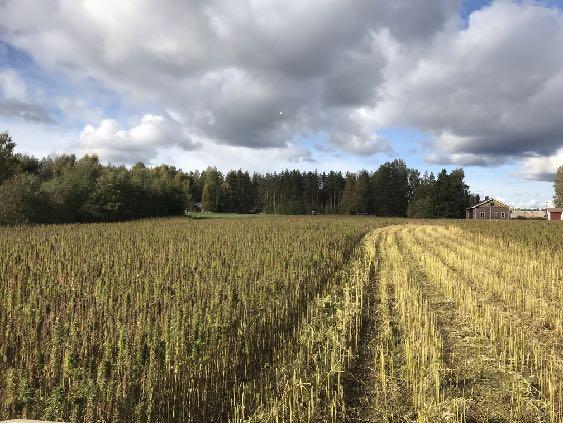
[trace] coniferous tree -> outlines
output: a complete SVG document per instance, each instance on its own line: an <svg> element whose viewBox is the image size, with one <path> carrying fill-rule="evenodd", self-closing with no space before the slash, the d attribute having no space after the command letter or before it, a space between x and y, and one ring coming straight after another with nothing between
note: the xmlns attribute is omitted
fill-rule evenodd
<svg viewBox="0 0 563 423"><path fill-rule="evenodd" d="M469 205L470 200L469 193L469 188L464 182L464 173L462 169L455 169L449 175L444 168L439 174L430 195L430 199L432 206L432 217L437 218L463 218L465 215L465 210Z"/></svg>
<svg viewBox="0 0 563 423"><path fill-rule="evenodd" d="M397 216L404 217L407 215L409 188L409 174L408 169L404 161L400 160L394 160L393 162L389 162L382 164L372 176L372 182L374 191L375 211L378 216Z"/></svg>
<svg viewBox="0 0 563 423"><path fill-rule="evenodd" d="M224 211L235 213L247 213L255 208L253 198L254 192L252 182L249 173L239 169L238 171L232 171L228 172L223 185L224 199Z"/></svg>
<svg viewBox="0 0 563 423"><path fill-rule="evenodd" d="M365 170L361 170L358 174L356 182L356 193L358 204L358 212L364 214L371 214L373 210L372 186L371 186L369 173Z"/></svg>

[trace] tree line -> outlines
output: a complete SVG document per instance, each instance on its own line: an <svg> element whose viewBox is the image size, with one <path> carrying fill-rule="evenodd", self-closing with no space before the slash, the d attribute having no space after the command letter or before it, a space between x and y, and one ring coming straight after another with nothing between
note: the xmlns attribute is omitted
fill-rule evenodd
<svg viewBox="0 0 563 423"><path fill-rule="evenodd" d="M130 168L123 166L103 165L96 156L86 155L81 158L67 154L39 159L32 156L14 153L15 144L8 133L0 133L0 224L86 222L121 220L149 217L176 215L195 210L207 212L296 214L365 214L390 217L441 218L463 218L466 206L479 201L478 196L472 195L464 181L463 169L421 174L418 170L407 167L404 161L396 160L382 164L376 171L363 170L355 173L327 172L289 170L264 174L233 170L224 175L215 168L210 167L203 171L186 172L166 165L150 168L139 162Z"/></svg>

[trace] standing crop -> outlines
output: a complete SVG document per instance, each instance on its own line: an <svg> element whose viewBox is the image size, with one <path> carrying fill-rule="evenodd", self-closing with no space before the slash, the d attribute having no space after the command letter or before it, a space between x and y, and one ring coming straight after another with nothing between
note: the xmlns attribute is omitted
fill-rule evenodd
<svg viewBox="0 0 563 423"><path fill-rule="evenodd" d="M221 219L160 219L126 223L0 228L0 419L22 417L81 422L280 422L355 421L468 422L495 421L560 423L563 419L563 239L558 226L537 222L428 222L352 217L310 217Z"/></svg>
<svg viewBox="0 0 563 423"><path fill-rule="evenodd" d="M266 369L307 346L306 322L317 325L313 314L327 312L327 319L337 318L342 327L334 329L335 341L349 338L355 315L333 317L330 306L321 302L336 290L347 295L342 306L359 307L360 283L330 286L336 273L343 269L369 227L368 220L311 218L226 219L218 221L175 219L151 220L127 223L8 228L0 229L0 417L10 418L18 416L91 422L148 421L216 421L249 416L274 394L266 393L280 377ZM335 352L332 359L340 363L342 352ZM311 335L327 341L322 332Z"/></svg>

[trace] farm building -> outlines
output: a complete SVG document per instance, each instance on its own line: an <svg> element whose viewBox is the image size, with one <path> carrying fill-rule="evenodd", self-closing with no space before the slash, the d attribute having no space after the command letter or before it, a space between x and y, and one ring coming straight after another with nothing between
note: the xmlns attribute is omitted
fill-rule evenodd
<svg viewBox="0 0 563 423"><path fill-rule="evenodd" d="M560 221L563 220L563 208L550 208L546 210L547 214L547 220L556 220Z"/></svg>
<svg viewBox="0 0 563 423"><path fill-rule="evenodd" d="M500 201L493 198L490 198L467 209L466 210L466 219L510 219L510 207L504 203Z"/></svg>
<svg viewBox="0 0 563 423"><path fill-rule="evenodd" d="M516 209L512 209L511 212L511 219L530 220L537 220L546 219L546 210L532 210Z"/></svg>

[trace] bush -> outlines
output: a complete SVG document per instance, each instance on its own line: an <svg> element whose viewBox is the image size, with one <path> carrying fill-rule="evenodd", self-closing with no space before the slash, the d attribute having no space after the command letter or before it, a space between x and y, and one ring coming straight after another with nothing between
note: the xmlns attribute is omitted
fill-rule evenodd
<svg viewBox="0 0 563 423"><path fill-rule="evenodd" d="M41 189L41 182L36 176L29 174L20 174L0 184L0 224L7 225L14 225L32 222L46 222L51 221L52 210L49 206L49 198Z"/></svg>

